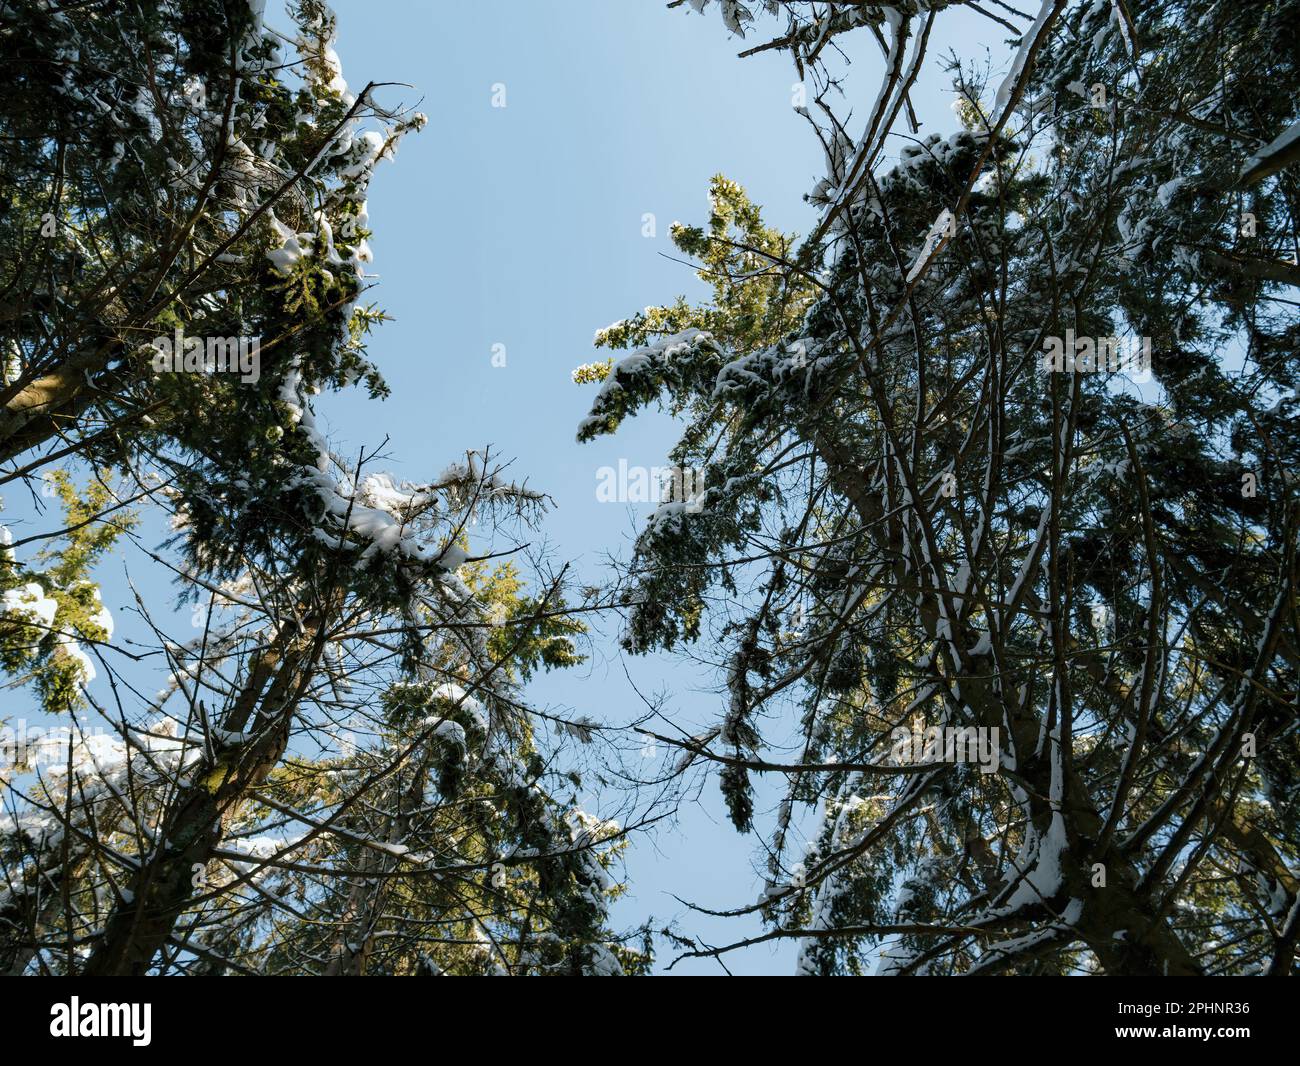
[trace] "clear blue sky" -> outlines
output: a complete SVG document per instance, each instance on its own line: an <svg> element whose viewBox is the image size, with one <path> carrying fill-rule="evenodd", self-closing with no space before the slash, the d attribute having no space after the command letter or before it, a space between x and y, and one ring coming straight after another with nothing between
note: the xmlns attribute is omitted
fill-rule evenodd
<svg viewBox="0 0 1300 1066"><path fill-rule="evenodd" d="M735 57L746 45L728 36L715 9L702 16L652 0L523 0L469 3L335 0L343 72L355 92L369 80L409 82L415 90L388 89L386 101L421 102L430 124L377 173L369 195L379 302L396 319L379 330L371 350L394 392L381 406L354 397L324 402L331 434L346 451L388 433L398 473L414 479L436 472L460 450L490 443L559 504L544 528L559 557L574 560L584 580L599 581L603 554L628 552L630 534L649 508L596 502L596 471L603 465L662 465L674 432L669 418L652 413L624 424L617 435L579 446L573 436L593 392L569 381L572 367L598 357L590 342L594 331L647 305L705 293L690 269L670 259L669 223L707 220L706 183L718 171L744 184L772 224L806 233L814 216L802 199L822 167L821 148L791 106L792 68L784 56ZM687 911L672 895L712 908L756 900L763 881L754 871L756 841L731 829L711 780L697 809L686 809L679 823L635 843L627 864L633 891L615 914L629 924L651 914L718 944L758 930L758 924L706 921ZM619 660L611 624L590 668L544 677L529 689L534 702L622 722L642 709ZM926 133L956 130L947 80L936 60L951 47L971 56L976 39L1000 53L1005 31L967 10L945 12L914 100ZM672 659L628 659L630 675L645 692L669 690L683 718L711 724L720 710L714 679ZM786 944L731 955L727 964L737 972L792 972L795 948ZM852 86L860 113L872 103L881 62L878 52L856 62ZM657 238L642 237L642 215L656 215ZM681 964L675 972L717 972L716 963ZM505 84L507 107L491 107L493 84ZM507 366L492 367L492 345L505 344Z"/></svg>

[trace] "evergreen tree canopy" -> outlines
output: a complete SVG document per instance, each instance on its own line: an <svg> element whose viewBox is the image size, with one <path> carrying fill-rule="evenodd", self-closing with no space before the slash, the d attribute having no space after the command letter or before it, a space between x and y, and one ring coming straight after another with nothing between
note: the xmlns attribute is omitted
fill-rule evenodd
<svg viewBox="0 0 1300 1066"><path fill-rule="evenodd" d="M826 175L808 195L820 214L815 231L798 243L768 230L735 184L715 178L709 228L674 231L716 293L708 306L654 308L597 336L631 355L583 374L604 381L578 437L588 440L657 398L688 417L672 461L706 471L703 507L664 504L641 533L629 571L628 651L708 639L726 655L726 701L711 732L674 743L685 765L713 765L737 829L765 829L770 878L763 897L730 913L763 915L772 938L802 938L801 972L1174 974L1292 972L1297 932L1297 666L1297 316L1283 286L1296 284L1296 3L1048 3L1015 25L1020 44L1001 84L954 66L964 129L947 138L908 127L908 91L943 5L769 3L756 10L725 0L717 6L733 33L787 21L764 46L789 51L810 90L805 116L826 150ZM872 110L836 115L837 91L853 83L827 59L863 30L878 37L886 64ZM773 811L756 810L755 776L781 787Z"/></svg>
<svg viewBox="0 0 1300 1066"><path fill-rule="evenodd" d="M383 313L363 301L371 280L367 196L372 171L425 116L378 106L373 85L351 92L334 49L335 17L321 0L294 2L286 33L264 19L261 1L49 4L25 0L4 7L0 116L0 236L14 252L0 266L0 339L7 361L0 401L0 478L19 485L42 474L64 503L65 526L6 544L0 568L0 663L66 726L56 759L19 758L0 767L0 970L15 974L324 973L618 973L646 965L609 930L606 907L620 890L606 871L624 845L624 828L580 809L581 770L568 739L600 748L589 720L542 719L526 704L522 684L533 672L581 662L563 583L534 552L527 568L495 558L522 552L549 499L504 477L504 465L484 448L465 450L438 475L416 484L370 469L376 454L338 455L315 417L314 395L363 383L374 398L386 390L364 341ZM117 644L92 571L105 552L128 543L176 578L197 635L174 639L161 604L136 602L145 635ZM163 514L175 535L165 546L143 545L132 526ZM160 665L167 679L154 695L134 664ZM99 665L112 685L111 698L87 688Z"/></svg>

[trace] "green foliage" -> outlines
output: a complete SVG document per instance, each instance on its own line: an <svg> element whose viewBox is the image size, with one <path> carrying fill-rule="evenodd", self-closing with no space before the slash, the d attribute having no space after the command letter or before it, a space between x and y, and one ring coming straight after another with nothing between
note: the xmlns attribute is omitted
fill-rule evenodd
<svg viewBox="0 0 1300 1066"><path fill-rule="evenodd" d="M705 506L647 525L629 567L627 647L637 651L697 638L725 663L726 699L707 745L737 829L758 822L750 775L761 769L785 787L767 850L771 883L758 911L788 933L809 921L844 934L807 941L804 972L858 972L882 949L884 972L1291 973L1295 953L1280 924L1294 903L1296 742L1295 501L1295 311L1279 285L1294 284L1295 170L1251 161L1294 120L1296 3L1226 6L1194 0L1126 14L1124 6L1073 4L1046 32L1006 125L977 82L960 74L962 131L902 140L896 164L867 167L898 129L856 145L822 94L827 173L809 198L826 212L813 239L781 242L782 268L747 291L746 263L718 257L720 231L761 225L744 200L724 195L709 228L675 230L678 245L706 263L714 300L652 309L597 335L609 347L643 346L609 368L578 439L613 430L631 412L658 399L686 418L673 461L708 468ZM1045 338L1145 336L1154 352L1154 380L1137 399L1116 372L1053 373L1041 362ZM990 774L960 761L909 774L890 753L893 730L937 724L999 731L1003 756ZM810 25L781 39L806 77L834 89L817 55L857 20L821 21L812 5L787 5ZM815 807L822 821L796 881L791 811ZM887 27L896 47L917 37L919 11L901 5ZM921 927L901 936L871 933L894 923ZM1109 870L1109 891L1092 884L1095 863ZM960 217L950 230L935 229L944 209ZM1114 106L1092 106L1096 82ZM1269 489L1244 492L1246 472ZM776 774L762 759L801 766Z"/></svg>
<svg viewBox="0 0 1300 1066"><path fill-rule="evenodd" d="M59 454L98 474L85 484L51 474L68 527L28 564L0 557L0 665L55 712L79 707L91 663L74 641L108 642L112 620L100 607L92 571L133 521L109 487L119 476L170 513L181 595L209 614L201 631L138 657L170 675L154 697L120 683L111 734L68 743L73 772L6 789L5 806L18 812L1 830L0 971L79 973L614 973L647 968L648 955L617 943L607 921L623 831L578 809L579 768L566 763L565 741L537 731L521 686L538 671L577 665L584 630L558 585L540 585L511 564L492 565L490 539L533 523L546 507L543 495L505 482L485 453L471 452L427 484L402 483L333 452L311 408L317 392L363 385L373 398L388 392L366 344L386 315L367 298L372 259L367 201L371 174L425 118L346 87L334 52L335 16L321 0L293 2L288 34L261 22L260 4L147 0L107 17L103 5L19 1L7 9L0 89L0 235L13 253L0 262L0 460L29 474ZM239 374L166 365L164 355L253 340L259 363ZM469 530L489 544L487 560L469 561ZM571 734L592 743L585 718Z"/></svg>
<svg viewBox="0 0 1300 1066"><path fill-rule="evenodd" d="M109 472L103 471L80 490L65 471L48 472L45 479L62 505L65 533L49 547L40 550L28 567L18 564L13 548L4 548L0 560L0 592L3 596L3 609L0 613L0 664L10 674L17 675L33 686L44 710L58 714L84 705L80 687L88 680L93 666L77 642L106 643L111 638L111 616L101 601L99 588L91 576L94 565L136 521L136 514L117 506L119 497L107 482Z"/></svg>

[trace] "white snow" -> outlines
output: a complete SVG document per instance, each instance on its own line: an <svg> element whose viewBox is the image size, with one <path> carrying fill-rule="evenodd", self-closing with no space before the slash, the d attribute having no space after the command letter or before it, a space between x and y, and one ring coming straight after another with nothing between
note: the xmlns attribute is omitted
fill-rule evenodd
<svg viewBox="0 0 1300 1066"><path fill-rule="evenodd" d="M44 589L38 582L30 582L20 588L7 590L0 599L0 614L16 614L34 621L46 628L52 628L58 608L57 601L45 595Z"/></svg>
<svg viewBox="0 0 1300 1066"><path fill-rule="evenodd" d="M1291 146L1300 136L1300 120L1297 120L1276 138L1248 159L1244 164L1241 172L1243 176L1265 163L1271 158Z"/></svg>
<svg viewBox="0 0 1300 1066"><path fill-rule="evenodd" d="M1054 0L1043 0L1039 13L1033 25L1023 37L1011 69L999 88L996 95L994 111L1002 111L1007 104L1023 71L1031 49L1056 6Z"/></svg>
<svg viewBox="0 0 1300 1066"><path fill-rule="evenodd" d="M954 218L948 209L944 208L931 226L924 240L922 247L912 264L906 277L906 283L910 285L921 272L928 267L930 261L937 253L955 226Z"/></svg>

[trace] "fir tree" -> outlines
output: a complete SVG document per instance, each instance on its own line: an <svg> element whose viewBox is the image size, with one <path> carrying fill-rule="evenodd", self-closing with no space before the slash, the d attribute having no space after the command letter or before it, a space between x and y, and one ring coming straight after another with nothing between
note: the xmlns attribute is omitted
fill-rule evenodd
<svg viewBox="0 0 1300 1066"><path fill-rule="evenodd" d="M679 766L714 765L737 829L757 828L755 774L783 789L767 828L770 881L762 900L731 913L763 913L773 938L802 938L801 973L1292 973L1297 932L1296 683L1295 309L1279 287L1295 281L1294 110L1296 5L1050 3L1014 25L1021 38L1000 85L954 70L964 128L947 137L908 132L908 90L940 6L768 4L788 20L761 49L787 49L811 88L805 114L825 149L827 173L808 196L821 212L815 231L796 246L766 238L756 218L675 233L716 284L710 306L664 308L610 328L601 339L642 345L626 358L582 375L605 381L578 436L589 439L659 397L688 418L673 461L708 468L703 509L656 513L628 565L628 650L710 638L726 651L725 696L715 729L685 742ZM846 78L830 69L831 42L866 29L880 39L886 67L874 104L850 123L831 107ZM991 761L962 758L951 742L899 743L917 734L997 745ZM761 14L725 0L718 6L733 33L763 25ZM796 313L755 314L754 288Z"/></svg>
<svg viewBox="0 0 1300 1066"><path fill-rule="evenodd" d="M330 9L317 0L292 5L292 39L262 21L262 4L154 2L106 18L101 5L11 4L0 121L0 178L8 205L0 230L18 253L0 266L6 367L0 445L8 482L32 477L59 459L98 479L51 474L68 516L41 557L16 540L0 562L0 663L70 724L58 764L7 768L0 836L0 969L13 974L284 973L614 973L645 968L643 953L621 945L606 916L625 829L582 810L572 739L602 747L588 718L539 717L522 691L529 674L582 661L562 580L492 560L523 551L548 499L511 479L487 450L470 450L435 477L413 484L371 469L374 455L339 456L317 424L312 398L324 388L385 387L365 353L365 336L384 316L363 299L370 283L367 196L371 173L425 117L378 106L372 85L354 94L341 76ZM152 696L121 662L92 580L95 561L125 540L175 577L199 627L191 640L171 637L162 605L137 601L147 640L131 658L165 664L166 683ZM157 550L132 533L136 514L170 518L174 539ZM75 641L92 642L112 693L92 687L91 661Z"/></svg>

